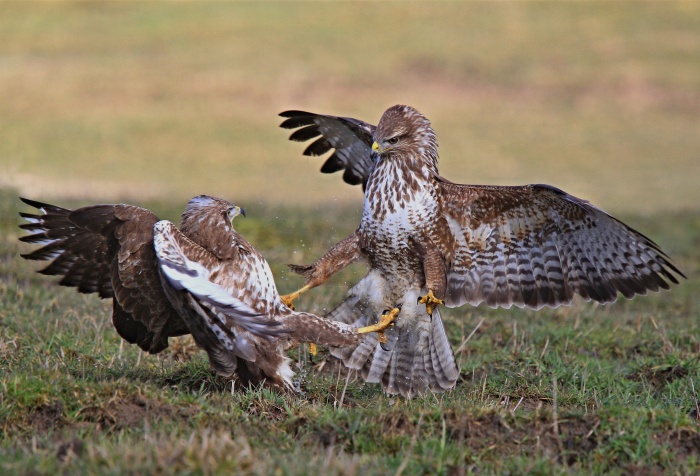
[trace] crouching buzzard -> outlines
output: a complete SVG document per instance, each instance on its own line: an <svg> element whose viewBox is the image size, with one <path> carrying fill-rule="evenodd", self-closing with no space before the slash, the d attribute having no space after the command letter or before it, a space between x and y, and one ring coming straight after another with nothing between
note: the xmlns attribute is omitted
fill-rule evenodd
<svg viewBox="0 0 700 476"><path fill-rule="evenodd" d="M324 283L329 276L356 259L363 258L370 263L370 271L349 293L345 301L329 313L328 318L360 326L372 321L380 308L403 304L396 326L387 333L389 351L383 351L374 334L367 335L358 346L331 350L350 367L360 369L367 382L382 382L386 392L410 396L430 389L438 391L454 387L459 374L441 319L439 305L486 304L492 307L555 307L570 303L576 293L585 299L610 304L620 293L627 298L670 287L682 274L653 241L587 202L548 185L502 186L461 185L453 183L438 175L437 139L428 119L412 107L397 105L386 110L377 127L356 119L293 111L283 112L282 128L297 129L289 139L301 142L318 137L305 151L304 155L320 155L335 149L322 168L323 172L345 171L343 177L349 184L363 184L364 208L359 228L312 265L291 267L306 276L306 287L284 298L288 305L301 292Z"/></svg>
<svg viewBox="0 0 700 476"><path fill-rule="evenodd" d="M151 353L157 353L168 347L168 338L191 333L198 345L207 352L212 366L219 374L230 376L235 373L245 380L254 383L262 382L291 390L293 372L284 351L299 342L315 342L338 346L358 343L357 330L345 324L290 310L280 300L269 266L262 256L233 228L233 219L243 210L221 199L199 195L188 202L179 229L165 219L161 221L149 210L129 205L98 205L71 210L22 198L24 202L40 210L42 215L20 213L29 223L20 227L33 233L19 240L43 247L22 256L27 259L52 261L40 274L64 276L58 284L75 287L82 293L97 293L101 298L113 298L112 322L122 338Z"/></svg>

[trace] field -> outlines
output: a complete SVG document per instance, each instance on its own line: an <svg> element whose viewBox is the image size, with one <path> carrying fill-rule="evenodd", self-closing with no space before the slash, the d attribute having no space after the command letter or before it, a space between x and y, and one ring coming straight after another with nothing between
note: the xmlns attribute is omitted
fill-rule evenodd
<svg viewBox="0 0 700 476"><path fill-rule="evenodd" d="M310 474L396 474L537 473L690 474L700 472L700 207L700 5L696 3L364 3L358 4L94 3L0 3L0 325L0 474ZM356 227L361 210L361 190L343 184L339 176L318 174L321 159L301 157L302 145L289 143L275 114L291 108L377 120L384 108L399 102L416 106L432 120L440 141L441 173L453 181L475 183L549 183L592 201L658 242L689 278L671 291L604 306L576 301L571 307L537 312L464 307L444 312L462 375L454 391L407 400L387 396L322 354L311 360L305 347L294 352L303 393L284 396L262 388L246 388L216 376L188 338L176 339L164 353L151 357L120 341L110 322L110 304L55 285L55 280L34 273L40 266L20 259L19 195L69 206L121 201L142 205L175 222L187 198L200 193L223 196L246 208L248 216L236 226L269 260L282 293L302 284L284 265L311 261ZM298 308L321 314L341 300L347 288L364 274L358 265L298 300Z"/></svg>

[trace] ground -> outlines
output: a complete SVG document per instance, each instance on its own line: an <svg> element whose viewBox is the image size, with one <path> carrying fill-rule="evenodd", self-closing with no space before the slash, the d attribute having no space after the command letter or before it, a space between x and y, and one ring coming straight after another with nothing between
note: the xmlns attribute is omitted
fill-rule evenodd
<svg viewBox="0 0 700 476"><path fill-rule="evenodd" d="M691 278L671 291L605 306L579 302L568 308L536 312L462 307L444 313L462 375L454 391L407 400L383 395L379 386L366 384L323 353L312 360L304 348L295 353L301 393L285 396L263 388L248 388L214 375L189 338L179 338L160 356L149 356L122 342L110 324L108 303L54 285L53 279L36 274L37 263L20 261L15 196L2 195L0 258L0 464L10 472L203 473L231 470L243 473L320 474L398 473L462 474L466 472L616 472L640 474L691 473L700 470L700 437L697 401L693 388L700 383L697 271L700 260L700 217L688 214L628 219L664 245ZM270 208L261 217L285 216L285 223L305 223L321 215L313 234L299 226L276 227L274 218L245 219L238 228L267 255L288 253L302 240L310 254L323 252L325 237L340 232L327 211ZM364 270L359 266L334 279L332 285L308 293L298 301L299 308L319 311L341 297L346 282L354 282ZM283 261L276 259L273 268L283 289L292 289L300 280L283 269ZM350 225L357 210L340 208L330 214ZM157 203L149 206L174 219L176 209Z"/></svg>
<svg viewBox="0 0 700 476"><path fill-rule="evenodd" d="M0 473L19 474L390 474L578 474L692 474L700 471L700 360L700 186L700 5L696 2L588 3L236 3L8 2L0 4L0 329ZM537 312L464 307L443 312L462 375L454 391L407 400L383 395L377 385L367 385L322 353L312 361L304 348L293 352L302 392L285 396L216 377L189 338L176 339L160 356L149 356L122 342L110 324L110 303L57 286L54 279L36 274L39 264L20 260L19 195L69 206L122 201L149 207L161 217L176 220L188 198L203 193L221 196L247 209L237 228L268 258L282 294L298 288L302 280L286 271L285 263L308 263L354 229L360 219L361 189L342 184L339 176L318 174L322 159L301 157L302 145L289 143L276 115L289 108L378 120L384 109L398 102L415 106L431 119L439 137L441 174L456 182L496 184L550 183L605 209L659 243L689 278L670 291L603 306L576 301L571 307ZM297 300L297 308L324 314L365 271L357 265Z"/></svg>

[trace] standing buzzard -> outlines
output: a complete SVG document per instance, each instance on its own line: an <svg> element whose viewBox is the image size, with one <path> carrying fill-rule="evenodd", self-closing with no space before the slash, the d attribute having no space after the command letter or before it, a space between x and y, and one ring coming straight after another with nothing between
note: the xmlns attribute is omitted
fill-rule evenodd
<svg viewBox="0 0 700 476"><path fill-rule="evenodd" d="M296 293L283 297L288 304L302 292L323 283L334 273L356 259L363 258L371 264L369 274L350 290L346 300L327 315L332 319L361 326L374 320L378 310L397 304L402 305L398 322L387 334L390 350L385 352L371 333L356 347L331 350L351 368L360 369L367 382L382 382L385 391L411 397L430 389L438 391L454 387L459 372L440 317L439 304L453 307L468 303L475 306L483 302L492 307L557 307L571 302L575 293L585 299L610 304L620 293L627 298L670 287L669 283L679 283L673 273L683 276L654 242L587 202L548 185L502 186L478 186L453 183L438 175L437 139L428 119L412 107L397 105L386 110L377 127L355 119L292 111L283 112L282 128L297 129L289 138L299 142L321 136L306 149L304 155L320 155L335 149L322 168L323 173L345 170L343 178L350 184L363 184L364 206L360 227L312 265L291 267L306 276L306 285Z"/></svg>
<svg viewBox="0 0 700 476"><path fill-rule="evenodd" d="M223 200L206 196L199 196L190 200L182 216L179 231L170 221L160 220L149 210L129 205L98 205L81 208L74 211L22 198L24 202L40 210L44 215L19 214L29 222L20 227L33 233L19 239L25 242L44 246L22 257L33 260L53 260L40 274L64 276L58 284L77 287L83 293L98 293L101 298L113 298L113 323L121 337L151 353L157 353L168 347L168 338L191 333L198 345L207 351L211 365L220 374L227 376L237 373L243 380L257 383L262 381L281 388L292 388L292 371L284 351L301 341L315 341L337 346L357 343L357 333L380 329L359 330L309 314L294 312L281 303L268 263L233 227L233 219L244 210Z"/></svg>

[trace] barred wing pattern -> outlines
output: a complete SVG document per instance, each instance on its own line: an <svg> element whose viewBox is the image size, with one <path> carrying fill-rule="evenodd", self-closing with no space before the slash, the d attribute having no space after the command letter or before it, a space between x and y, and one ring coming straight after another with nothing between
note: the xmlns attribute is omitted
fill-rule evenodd
<svg viewBox="0 0 700 476"><path fill-rule="evenodd" d="M108 237L101 231L108 229L115 219L113 206L102 206L88 207L73 212L67 209L23 198L19 198L25 203L39 210L41 215L20 212L20 216L28 222L19 228L29 231L30 235L21 237L20 241L42 247L29 253L21 254L23 258L31 260L51 261L49 265L37 272L46 275L62 276L59 285L75 287L82 293L98 293L101 298L109 298L114 296L110 278L111 255ZM92 215L93 221L85 218Z"/></svg>
<svg viewBox="0 0 700 476"><path fill-rule="evenodd" d="M619 292L627 298L670 287L669 283L679 283L673 273L685 277L653 241L589 203L548 185L533 185L509 187L458 185L440 179L441 230L436 231L440 237L437 244L445 258L448 271L446 301L450 307L467 303L477 305L483 302L492 307L509 307L513 305L535 309L545 306L555 307L572 302L575 293L584 299L605 303L615 302Z"/></svg>
<svg viewBox="0 0 700 476"><path fill-rule="evenodd" d="M143 208L126 205L97 205L71 210L23 198L25 203L40 210L42 215L19 213L28 223L20 226L33 234L19 238L23 242L44 246L21 257L32 260L51 260L50 264L39 273L63 276L58 284L75 287L82 293L96 293L103 298L113 297L113 323L121 337L151 353L160 352L168 346L168 337L188 334L187 327L169 304L163 290L153 247L153 225L159 220L153 213Z"/></svg>
<svg viewBox="0 0 700 476"><path fill-rule="evenodd" d="M280 116L288 118L279 126L286 129L297 129L288 139L298 142L302 142L319 137L306 148L303 154L307 156L320 156L335 148L334 153L327 159L321 169L322 173L332 173L344 170L343 180L352 185L362 184L364 190L369 176L377 159L376 153L372 150L373 136L376 127L359 120L351 118L323 115L294 110L282 112Z"/></svg>

